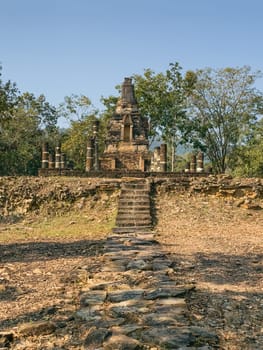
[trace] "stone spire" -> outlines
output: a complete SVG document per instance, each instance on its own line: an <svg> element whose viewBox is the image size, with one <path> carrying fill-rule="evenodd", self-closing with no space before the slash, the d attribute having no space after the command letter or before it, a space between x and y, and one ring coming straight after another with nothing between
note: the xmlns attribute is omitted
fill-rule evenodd
<svg viewBox="0 0 263 350"><path fill-rule="evenodd" d="M124 80L123 85L122 83L121 98L122 102L126 102L133 105L138 103L137 102L135 96L134 90L134 86L132 83L132 79L126 77Z"/></svg>

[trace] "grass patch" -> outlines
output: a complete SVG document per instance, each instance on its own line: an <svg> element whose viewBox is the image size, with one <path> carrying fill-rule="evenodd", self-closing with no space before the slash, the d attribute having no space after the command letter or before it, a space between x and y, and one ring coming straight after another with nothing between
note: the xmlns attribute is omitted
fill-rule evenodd
<svg viewBox="0 0 263 350"><path fill-rule="evenodd" d="M58 216L26 220L17 224L4 224L0 225L0 243L5 243L23 241L59 240L67 240L88 238L97 239L107 236L111 231L115 224L116 210L106 213L102 211L96 213L93 209L90 213L76 212L71 212L62 216Z"/></svg>

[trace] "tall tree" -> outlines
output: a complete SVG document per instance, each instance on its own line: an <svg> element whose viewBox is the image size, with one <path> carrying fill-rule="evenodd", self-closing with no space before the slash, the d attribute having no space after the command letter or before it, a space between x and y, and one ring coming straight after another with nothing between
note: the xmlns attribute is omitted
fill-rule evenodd
<svg viewBox="0 0 263 350"><path fill-rule="evenodd" d="M173 172L174 166L174 160L176 148L184 139L183 135L184 133L187 115L186 114L186 102L184 90L184 81L181 72L181 68L178 63L173 63L165 73L156 73L150 69L146 69L143 75L134 75L136 99L137 98L142 116L149 119L150 125L150 135L154 138L159 137L168 144L169 152L171 155L171 169Z"/></svg>
<svg viewBox="0 0 263 350"><path fill-rule="evenodd" d="M2 123L6 120L11 118L12 116L12 110L14 106L16 103L18 94L18 90L15 83L12 83L9 79L7 82L3 82L1 78L2 74L2 67L0 64L0 127L2 127Z"/></svg>
<svg viewBox="0 0 263 350"><path fill-rule="evenodd" d="M258 176L263 177L263 124L263 118L259 119L253 127L247 137L246 143L241 145L236 149L231 158L230 162L233 163L233 171L234 175L241 176L247 176L249 177L254 176Z"/></svg>
<svg viewBox="0 0 263 350"><path fill-rule="evenodd" d="M85 170L86 149L88 137L92 137L93 133L93 126L98 112L94 108L90 100L87 96L81 95L72 95L70 96L65 96L64 103L60 105L60 114L68 120L70 121L70 126L65 132L62 138L62 150L67 154L68 160L74 164L74 168L78 170Z"/></svg>
<svg viewBox="0 0 263 350"><path fill-rule="evenodd" d="M1 66L0 68L0 174L3 175L37 174L37 170L40 164L41 152L41 143L44 138L48 138L51 132L53 134L56 129L57 116L55 108L48 103L43 95L36 97L30 93L25 93L21 94L16 85L10 81L3 82L1 78Z"/></svg>
<svg viewBox="0 0 263 350"><path fill-rule="evenodd" d="M240 68L234 68L214 69L208 68L194 72L187 72L185 79L185 83L192 120L192 133L195 144L205 150L208 157L212 162L214 170L218 173L224 173L230 163L229 160L237 147L243 143L248 130L253 126L261 109L262 103L262 93L257 90L254 85L256 79L260 76L260 72L252 72L250 67L245 66Z"/></svg>

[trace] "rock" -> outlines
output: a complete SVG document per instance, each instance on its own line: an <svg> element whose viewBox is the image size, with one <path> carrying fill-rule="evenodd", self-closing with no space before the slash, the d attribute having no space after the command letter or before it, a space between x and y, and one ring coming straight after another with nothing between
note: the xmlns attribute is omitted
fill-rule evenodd
<svg viewBox="0 0 263 350"><path fill-rule="evenodd" d="M181 347L186 346L187 347L191 345L191 333L188 328L182 327L170 327L165 326L161 327L154 327L149 329L142 333L142 338L144 342L154 345L161 345L165 349L177 349Z"/></svg>
<svg viewBox="0 0 263 350"><path fill-rule="evenodd" d="M111 332L106 328L100 328L92 327L89 332L84 342L84 345L85 349L95 349L102 346L102 344L111 334Z"/></svg>
<svg viewBox="0 0 263 350"><path fill-rule="evenodd" d="M86 306L100 304L104 303L105 300L107 296L107 292L102 290L103 291L98 290L96 291L89 291L89 292L82 295L80 301L83 306Z"/></svg>
<svg viewBox="0 0 263 350"><path fill-rule="evenodd" d="M26 323L22 324L19 329L18 331L20 335L27 336L33 336L46 335L50 334L54 332L56 328L55 324L49 321L36 321L38 322Z"/></svg>
<svg viewBox="0 0 263 350"><path fill-rule="evenodd" d="M121 335L114 335L111 337L110 337L108 341L104 342L103 347L103 349L108 350L142 350L143 348L139 341L136 340L125 335L119 334Z"/></svg>
<svg viewBox="0 0 263 350"><path fill-rule="evenodd" d="M143 327L136 324L125 324L127 325L119 326L112 327L112 331L113 335L121 334L128 335L131 333L135 332L142 329Z"/></svg>
<svg viewBox="0 0 263 350"><path fill-rule="evenodd" d="M83 308L79 310L78 310L75 315L78 319L88 322L96 322L101 321L102 317L98 315L94 315L92 311L90 308Z"/></svg>
<svg viewBox="0 0 263 350"><path fill-rule="evenodd" d="M179 288L180 289L174 288L159 288L146 292L144 298L148 300L153 300L159 298L166 298L182 296L186 295L187 289L183 289Z"/></svg>
<svg viewBox="0 0 263 350"><path fill-rule="evenodd" d="M109 292L108 295L108 300L112 302L119 302L131 299L139 299L143 296L144 290L142 289L128 289L128 290Z"/></svg>

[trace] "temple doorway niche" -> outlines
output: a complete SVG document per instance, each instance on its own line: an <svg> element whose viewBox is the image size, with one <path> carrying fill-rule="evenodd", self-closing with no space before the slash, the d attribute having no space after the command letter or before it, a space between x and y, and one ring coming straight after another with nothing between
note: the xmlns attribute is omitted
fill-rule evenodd
<svg viewBox="0 0 263 350"><path fill-rule="evenodd" d="M128 124L124 125L124 140L125 142L129 142L130 140L130 125L126 125Z"/></svg>
<svg viewBox="0 0 263 350"><path fill-rule="evenodd" d="M124 118L123 124L123 140L124 142L128 142L132 141L133 137L133 127L131 117L128 115L127 114Z"/></svg>

